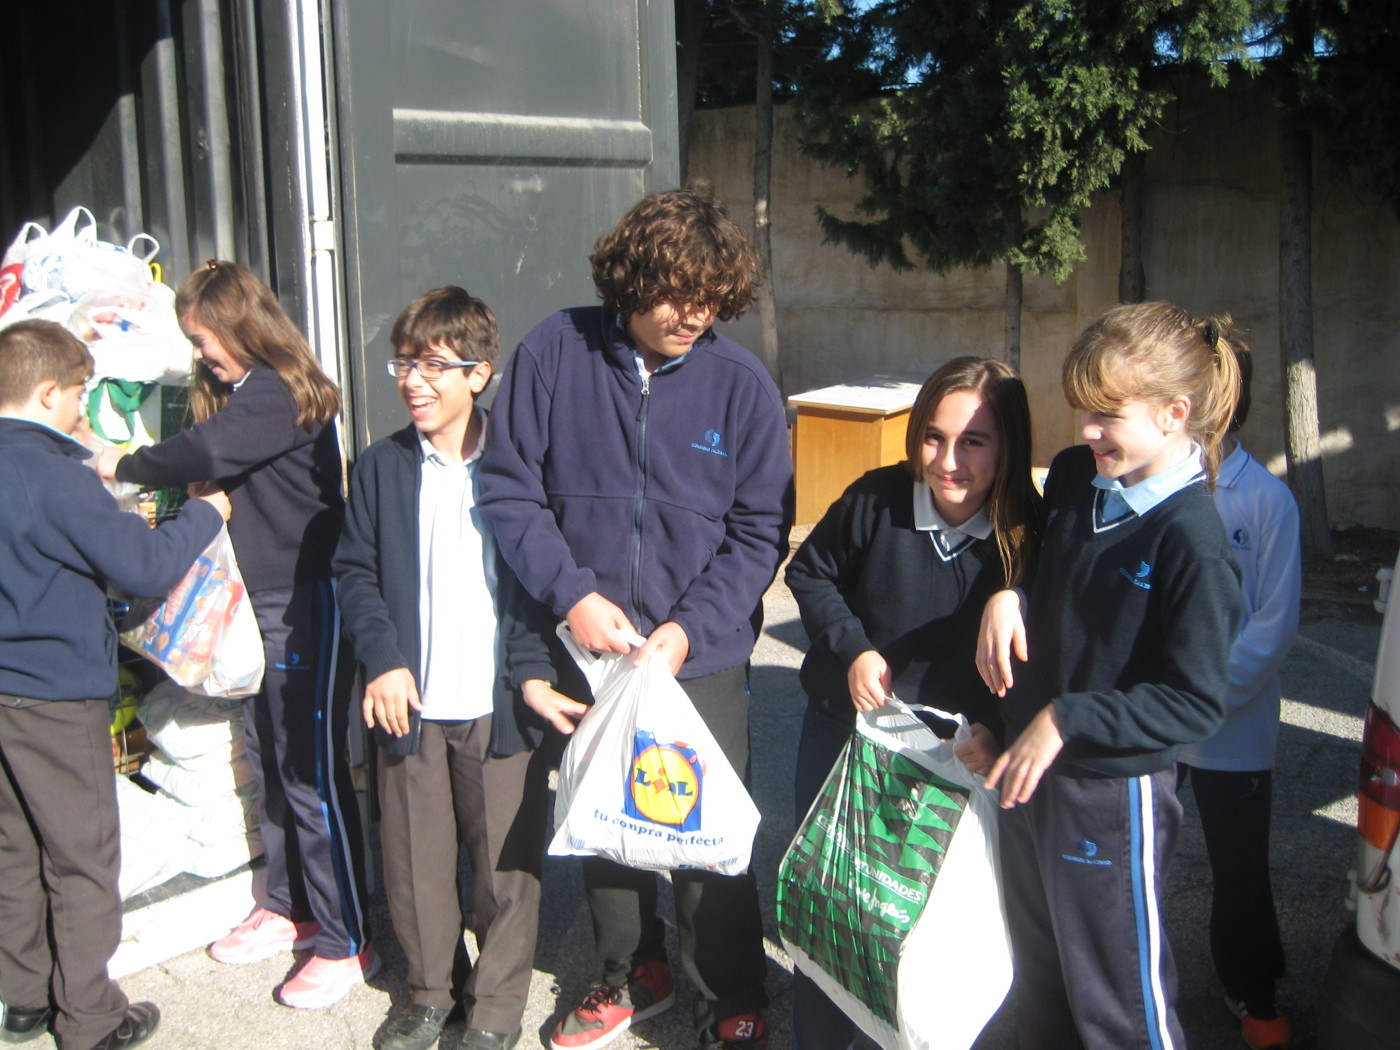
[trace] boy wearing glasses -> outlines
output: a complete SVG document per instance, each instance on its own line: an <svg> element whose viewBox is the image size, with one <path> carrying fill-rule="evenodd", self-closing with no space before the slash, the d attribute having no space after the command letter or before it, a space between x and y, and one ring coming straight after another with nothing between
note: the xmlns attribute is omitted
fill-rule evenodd
<svg viewBox="0 0 1400 1050"><path fill-rule="evenodd" d="M400 314L390 335L395 354L387 365L412 420L409 426L370 445L353 470L345 525L334 560L339 604L364 680L363 716L379 744L378 780L385 885L393 925L407 960L411 1002L383 1031L379 1050L422 1050L434 1046L455 1003L465 1010L468 1031L462 1046L480 1050L509 1050L519 1038L536 944L547 792L541 740L542 724L516 697L521 680L555 678L543 637L549 621L514 629L532 605L502 561L475 505L475 475L487 418L475 400L487 385L498 357L497 323L488 306L459 287L445 286L421 295ZM480 955L474 968L465 956L458 881L458 844L468 848L473 872L472 909Z"/></svg>

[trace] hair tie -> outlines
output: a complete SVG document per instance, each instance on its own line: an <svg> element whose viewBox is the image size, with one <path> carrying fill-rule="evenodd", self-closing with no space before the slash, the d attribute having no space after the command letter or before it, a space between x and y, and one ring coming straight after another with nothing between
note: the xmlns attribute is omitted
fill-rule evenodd
<svg viewBox="0 0 1400 1050"><path fill-rule="evenodd" d="M212 271L217 269L218 264L218 260L214 259L207 260L207 268Z"/></svg>
<svg viewBox="0 0 1400 1050"><path fill-rule="evenodd" d="M1217 351L1220 334L1220 329L1216 322L1212 319L1206 321L1203 327L1202 334L1204 340L1212 352Z"/></svg>

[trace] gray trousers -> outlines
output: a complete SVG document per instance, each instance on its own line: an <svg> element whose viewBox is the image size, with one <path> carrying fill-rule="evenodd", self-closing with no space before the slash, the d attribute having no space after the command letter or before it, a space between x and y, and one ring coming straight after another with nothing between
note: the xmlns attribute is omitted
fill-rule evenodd
<svg viewBox="0 0 1400 1050"><path fill-rule="evenodd" d="M0 999L19 1010L55 1006L54 1031L63 1050L88 1050L120 1024L128 1004L126 996L107 975L107 965L120 942L119 837L108 703L104 700L50 702L0 694Z"/></svg>
<svg viewBox="0 0 1400 1050"><path fill-rule="evenodd" d="M418 753L405 757L379 752L380 827L386 892L396 934L407 960L408 979L413 1003L448 1009L460 996L471 1028L506 1034L519 1028L527 1000L537 939L541 869L548 804L547 769L542 753L523 752L503 758L489 755L492 715L475 720L444 722L422 720ZM480 953L474 968L466 964L458 882L459 844L467 848L472 870L472 918Z"/></svg>

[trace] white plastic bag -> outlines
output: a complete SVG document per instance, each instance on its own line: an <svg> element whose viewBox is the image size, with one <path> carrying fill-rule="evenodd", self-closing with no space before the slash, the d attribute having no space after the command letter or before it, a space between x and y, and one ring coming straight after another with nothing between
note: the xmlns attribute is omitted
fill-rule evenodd
<svg viewBox="0 0 1400 1050"><path fill-rule="evenodd" d="M581 651L562 628L560 632L589 680L596 701L573 732L561 761L555 809L556 833L548 851L553 855L599 855L630 867L662 870L697 867L732 876L747 871L760 815L740 779L719 748L707 726L662 659L653 659L634 669L631 654L594 655Z"/></svg>
<svg viewBox="0 0 1400 1050"><path fill-rule="evenodd" d="M265 667L261 636L240 575L225 526L163 603L139 624L123 630L121 642L159 665L177 684L212 696L231 697L251 695L259 690Z"/></svg>
<svg viewBox="0 0 1400 1050"><path fill-rule="evenodd" d="M996 796L953 755L953 744L969 735L966 719L933 710L935 716L960 722L955 740L941 741L908 706L893 700L876 711L859 715L856 730L795 836L779 870L778 923L784 946L796 965L884 1050L967 1050L1004 1000L1012 978L1012 958L1000 888Z"/></svg>

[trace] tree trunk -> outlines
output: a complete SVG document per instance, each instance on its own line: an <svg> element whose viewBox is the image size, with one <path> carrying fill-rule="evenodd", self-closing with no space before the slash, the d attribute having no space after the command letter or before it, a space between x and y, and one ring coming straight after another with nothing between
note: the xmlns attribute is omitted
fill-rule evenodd
<svg viewBox="0 0 1400 1050"><path fill-rule="evenodd" d="M761 359L781 391L783 383L776 317L774 278L772 263L770 201L774 117L772 96L773 66L774 5L781 0L763 0L757 21L755 128L753 171L753 190L755 246L760 258L763 279L756 296L761 330Z"/></svg>
<svg viewBox="0 0 1400 1050"><path fill-rule="evenodd" d="M1281 156L1282 187L1280 217L1279 304L1282 367L1284 383L1285 445L1290 482L1299 507L1302 549L1305 559L1331 558L1333 552L1327 513L1322 461L1315 361L1312 298L1312 135L1297 122L1286 118L1283 125Z"/></svg>
<svg viewBox="0 0 1400 1050"><path fill-rule="evenodd" d="M1021 342L1023 295L1023 270L1007 260L1006 266L1004 336L1004 360L1019 373L1021 365ZM1005 202L1003 212L1008 245L1020 245L1026 236L1019 201Z"/></svg>
<svg viewBox="0 0 1400 1050"><path fill-rule="evenodd" d="M1121 253L1118 286L1118 297L1121 302L1142 302L1147 298L1143 257L1145 177L1145 152L1135 151L1128 154L1121 171L1121 224L1120 243Z"/></svg>
<svg viewBox="0 0 1400 1050"><path fill-rule="evenodd" d="M698 91L704 31L708 9L706 0L674 0L675 30L677 41L677 93L680 184L686 185L688 178L689 131Z"/></svg>

